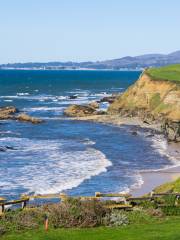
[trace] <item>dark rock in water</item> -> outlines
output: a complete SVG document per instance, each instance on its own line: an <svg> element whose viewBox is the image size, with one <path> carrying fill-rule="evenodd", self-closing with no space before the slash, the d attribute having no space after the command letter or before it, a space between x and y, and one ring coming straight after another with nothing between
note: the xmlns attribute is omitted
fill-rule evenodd
<svg viewBox="0 0 180 240"><path fill-rule="evenodd" d="M8 150L17 150L13 147L9 146L0 146L0 152L6 152Z"/></svg>
<svg viewBox="0 0 180 240"><path fill-rule="evenodd" d="M154 134L150 134L145 137L148 138L154 137Z"/></svg>
<svg viewBox="0 0 180 240"><path fill-rule="evenodd" d="M5 152L7 149L4 147L0 147L0 152Z"/></svg>
<svg viewBox="0 0 180 240"><path fill-rule="evenodd" d="M17 150L13 147L9 146L5 146L6 149L11 150Z"/></svg>
<svg viewBox="0 0 180 240"><path fill-rule="evenodd" d="M112 95L113 96L106 97L104 97L98 101L101 103L104 102L107 102L111 104L116 100L117 96Z"/></svg>
<svg viewBox="0 0 180 240"><path fill-rule="evenodd" d="M130 133L135 136L139 134L135 131L134 131Z"/></svg>
<svg viewBox="0 0 180 240"><path fill-rule="evenodd" d="M30 122L34 124L38 124L43 122L43 120L33 117L30 116L26 114L23 113L19 115L15 118L18 120L24 122Z"/></svg>
<svg viewBox="0 0 180 240"><path fill-rule="evenodd" d="M96 109L91 107L92 106L76 105L72 105L70 106L66 109L65 109L64 113L66 116L73 117L81 117L93 115L96 113Z"/></svg>
<svg viewBox="0 0 180 240"><path fill-rule="evenodd" d="M79 97L76 95L71 95L70 94L69 99L77 99Z"/></svg>

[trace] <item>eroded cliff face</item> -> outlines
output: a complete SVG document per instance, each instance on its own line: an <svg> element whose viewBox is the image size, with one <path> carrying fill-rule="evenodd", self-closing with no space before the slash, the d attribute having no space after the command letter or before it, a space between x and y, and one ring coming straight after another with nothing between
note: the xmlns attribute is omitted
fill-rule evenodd
<svg viewBox="0 0 180 240"><path fill-rule="evenodd" d="M169 81L157 80L153 80L145 71L136 83L127 89L125 93L118 97L114 103L109 106L108 113L111 114L120 114L121 116L125 116L132 117L137 116L148 123L157 122L161 121L163 131L167 136L169 140L180 141L180 84L173 82Z"/></svg>

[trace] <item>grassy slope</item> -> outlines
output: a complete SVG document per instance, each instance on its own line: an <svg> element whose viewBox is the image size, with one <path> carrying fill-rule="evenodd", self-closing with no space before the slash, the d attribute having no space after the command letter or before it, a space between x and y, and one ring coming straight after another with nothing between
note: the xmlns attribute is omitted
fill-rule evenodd
<svg viewBox="0 0 180 240"><path fill-rule="evenodd" d="M159 186L154 189L155 193L159 193L170 192L178 192L179 194L180 190L180 178L179 178L175 181L166 183Z"/></svg>
<svg viewBox="0 0 180 240"><path fill-rule="evenodd" d="M158 223L154 223L143 225L132 225L127 227L115 228L104 228L82 229L78 229L74 230L70 229L63 230L65 229L50 230L46 233L43 229L35 231L29 231L19 234L14 233L5 236L0 239L3 240L58 240L115 240L119 240L123 239L130 240L157 240L155 239L162 240L180 240L180 218L172 218L172 217L162 223L156 224Z"/></svg>
<svg viewBox="0 0 180 240"><path fill-rule="evenodd" d="M180 83L180 64L175 64L177 65L171 65L163 67L157 68L151 68L147 70L147 72L152 78L161 80L165 80L172 81Z"/></svg>

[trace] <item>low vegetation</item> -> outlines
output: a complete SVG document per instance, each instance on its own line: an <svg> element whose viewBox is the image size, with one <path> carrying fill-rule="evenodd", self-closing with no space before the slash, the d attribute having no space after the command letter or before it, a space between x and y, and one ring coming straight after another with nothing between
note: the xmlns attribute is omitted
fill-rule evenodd
<svg viewBox="0 0 180 240"><path fill-rule="evenodd" d="M177 65L171 65L163 67L157 68L151 68L147 70L147 72L153 79L162 80L166 80L180 83L180 64L175 64Z"/></svg>
<svg viewBox="0 0 180 240"><path fill-rule="evenodd" d="M180 193L180 178L177 179L177 180L163 184L155 188L154 191L156 193L163 193L167 192L172 193L176 193L176 192Z"/></svg>
<svg viewBox="0 0 180 240"><path fill-rule="evenodd" d="M0 219L0 239L5 240L38 239L60 239L64 240L68 239L75 240L87 239L104 240L108 239L119 240L120 238L130 240L143 239L176 239L180 239L180 234L179 230L180 226L180 201L173 195L156 197L154 200L131 200L130 204L134 206L132 209L126 210L111 209L107 208L109 201L87 200L81 200L77 198L68 198L61 203L57 204L49 204L36 207L29 207L23 210L13 210L5 213ZM165 184L155 189L155 193L164 192L180 192L180 178L174 182ZM49 229L46 233L44 229L44 221L45 217L48 217L49 223Z"/></svg>

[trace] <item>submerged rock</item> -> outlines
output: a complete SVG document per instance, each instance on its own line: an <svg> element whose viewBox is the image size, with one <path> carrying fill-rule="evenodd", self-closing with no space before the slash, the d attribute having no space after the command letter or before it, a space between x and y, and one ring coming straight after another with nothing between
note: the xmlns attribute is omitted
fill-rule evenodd
<svg viewBox="0 0 180 240"><path fill-rule="evenodd" d="M38 124L43 122L43 120L33 117L30 116L26 114L23 113L19 115L16 117L17 120L25 122L30 122L34 124Z"/></svg>

